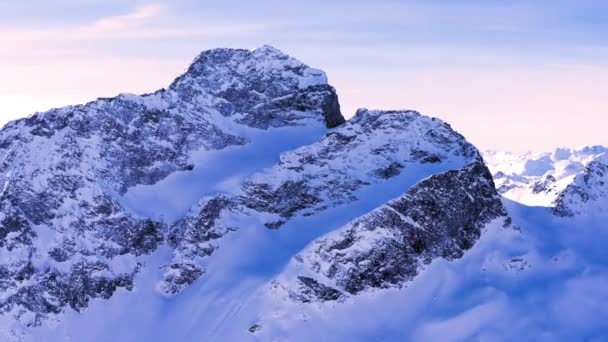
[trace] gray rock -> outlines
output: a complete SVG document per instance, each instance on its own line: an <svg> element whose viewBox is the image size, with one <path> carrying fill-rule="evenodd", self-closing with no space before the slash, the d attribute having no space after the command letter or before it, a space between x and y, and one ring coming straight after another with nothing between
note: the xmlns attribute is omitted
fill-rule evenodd
<svg viewBox="0 0 608 342"><path fill-rule="evenodd" d="M294 259L291 266L300 271L297 279L284 281L290 299L301 302L318 302L338 300L344 293L355 295L365 290L400 287L416 276L421 268L436 258L457 259L475 244L487 224L496 219L503 220L503 225L511 225L494 185L490 172L481 162L476 162L464 168L435 175L420 182L399 198L312 243L305 251Z"/></svg>

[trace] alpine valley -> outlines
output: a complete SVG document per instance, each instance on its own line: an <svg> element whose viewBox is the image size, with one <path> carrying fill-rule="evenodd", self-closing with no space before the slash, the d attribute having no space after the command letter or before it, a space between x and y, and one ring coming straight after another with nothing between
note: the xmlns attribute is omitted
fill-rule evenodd
<svg viewBox="0 0 608 342"><path fill-rule="evenodd" d="M608 335L608 174L608 148L599 146L518 155L506 152L481 152L447 123L411 110L359 110L345 121L337 95L324 72L308 66L268 45L255 50L217 49L202 52L184 73L165 89L143 95L125 94L37 114L7 124L0 132L0 341L319 341L602 340Z"/></svg>

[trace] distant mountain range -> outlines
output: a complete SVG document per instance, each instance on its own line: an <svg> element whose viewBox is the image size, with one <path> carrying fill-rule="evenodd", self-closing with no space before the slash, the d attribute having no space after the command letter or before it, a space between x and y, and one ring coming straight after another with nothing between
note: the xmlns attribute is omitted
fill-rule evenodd
<svg viewBox="0 0 608 342"><path fill-rule="evenodd" d="M506 198L528 205L553 207L555 214L562 216L571 216L589 211L594 212L608 212L608 197L605 189L607 178L606 171L608 167L608 148L603 146L590 146L577 149L560 148L550 153L533 153L519 154L490 151L483 154L488 166L492 171L499 192Z"/></svg>

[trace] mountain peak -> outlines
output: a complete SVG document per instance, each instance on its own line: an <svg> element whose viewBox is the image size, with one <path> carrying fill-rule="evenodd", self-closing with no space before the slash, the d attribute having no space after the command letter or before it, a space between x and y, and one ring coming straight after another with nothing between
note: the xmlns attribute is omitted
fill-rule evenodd
<svg viewBox="0 0 608 342"><path fill-rule="evenodd" d="M272 85L270 81L281 84L287 83L286 87L293 86L302 89L316 85L327 85L328 81L325 73L319 69L311 68L302 62L269 45L265 45L252 51L243 49L220 48L203 51L196 57L185 73L176 79L170 87L174 89L187 84L194 87L198 85L207 87L217 85L215 81L224 81L219 85L222 90L230 84L244 82L241 78L260 79L265 82L259 85L267 88Z"/></svg>
<svg viewBox="0 0 608 342"><path fill-rule="evenodd" d="M341 124L345 121L341 113L335 89L329 85L326 74L322 71L311 67L273 47L265 45L255 50L233 49L223 48L204 51L196 58L185 73L177 78L168 89L179 97L192 98L212 97L226 102L221 108L221 115L226 116L240 115L245 117L240 121L262 128L268 127L268 122L281 121L272 124L280 124L302 116L300 112L306 112L310 107L322 108L326 126L331 128ZM278 118L274 112L276 107L291 107L290 111L282 110Z"/></svg>

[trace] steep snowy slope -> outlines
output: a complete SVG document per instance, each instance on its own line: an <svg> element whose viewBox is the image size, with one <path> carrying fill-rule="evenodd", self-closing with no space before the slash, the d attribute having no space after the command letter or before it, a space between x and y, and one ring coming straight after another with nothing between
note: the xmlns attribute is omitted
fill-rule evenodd
<svg viewBox="0 0 608 342"><path fill-rule="evenodd" d="M129 207L131 197L122 198L132 187L155 184L172 173L187 174L203 167L204 159L193 157L222 150L233 151L251 145L253 140L275 139L274 132L297 131L304 126L309 136L297 135L296 144L310 143L322 135L326 127L333 127L343 122L336 94L323 72L309 67L271 47L263 47L254 51L225 49L206 51L196 58L188 70L166 89L142 96L123 95L82 105L56 109L7 124L0 133L0 174L3 184L0 200L0 308L2 320L15 318L27 325L38 325L50 314L61 313L66 306L79 311L85 308L91 298L108 298L119 288L133 289L133 276L141 269L142 256L153 252L164 242L166 225L157 217L138 215L137 209L147 205L141 202L134 208ZM282 149L267 150L267 163L273 164ZM198 200L199 196L186 203L184 211Z"/></svg>
<svg viewBox="0 0 608 342"><path fill-rule="evenodd" d="M426 341L430 340L453 341L485 340L494 341L535 340L558 341L583 340L602 341L608 333L606 327L608 296L604 284L608 277L608 256L605 246L608 242L606 154L593 158L556 199L554 207L528 206L504 199L507 211L517 230L505 225L504 210L496 198L478 195L481 190L491 192L492 183L472 182L476 172L461 170L435 175L410 188L405 195L312 242L292 259L281 272L257 298L255 315L244 315L251 324L249 330L255 340L279 340ZM475 225L459 224L473 229L458 230L462 234L456 238L443 229L445 222L452 223L475 216L482 233L477 243L458 260L451 258L460 254L460 244L476 234ZM453 210L427 216L420 215L420 210L442 201L450 203L439 207ZM229 333L230 338L243 338L243 334ZM478 208L480 198L488 201ZM478 199L470 202L466 198Z"/></svg>
<svg viewBox="0 0 608 342"><path fill-rule="evenodd" d="M489 151L484 154L484 158L494 177L499 192L506 198L531 206L557 206L555 202L562 192L580 175L586 172L586 167L601 156L608 153L608 148L601 146L592 146L575 150L569 149L558 149L551 153L535 153L517 154L506 152Z"/></svg>

